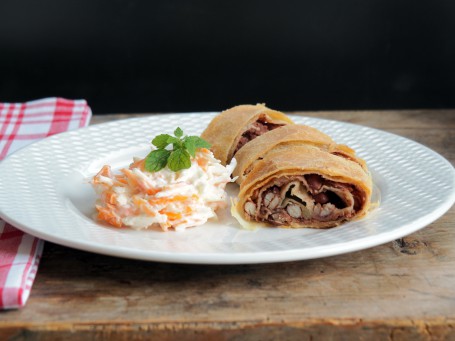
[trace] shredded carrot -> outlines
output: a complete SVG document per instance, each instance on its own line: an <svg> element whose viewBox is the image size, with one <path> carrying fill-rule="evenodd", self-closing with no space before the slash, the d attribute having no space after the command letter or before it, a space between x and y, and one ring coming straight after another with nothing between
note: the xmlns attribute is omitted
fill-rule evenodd
<svg viewBox="0 0 455 341"><path fill-rule="evenodd" d="M148 215L153 217L154 215L155 217L156 213L146 200L141 198L137 196L133 196L132 200L136 206L140 207L141 210Z"/></svg>
<svg viewBox="0 0 455 341"><path fill-rule="evenodd" d="M104 194L104 199L107 203L115 205L117 196L114 192L110 191L106 191Z"/></svg>
<svg viewBox="0 0 455 341"><path fill-rule="evenodd" d="M138 188L139 186L138 182L135 175L134 174L131 170L125 168L120 171L124 174L129 185L134 188Z"/></svg>
<svg viewBox="0 0 455 341"><path fill-rule="evenodd" d="M112 177L111 169L109 165L104 165L101 169L95 176L96 177L103 176L108 177Z"/></svg>
<svg viewBox="0 0 455 341"><path fill-rule="evenodd" d="M145 158L140 160L139 160L132 163L129 168L131 169L134 168L138 168L142 171L146 170L145 169Z"/></svg>
<svg viewBox="0 0 455 341"><path fill-rule="evenodd" d="M160 193L160 189L153 188L149 188L144 192L148 195L154 195L158 193L159 191Z"/></svg>
<svg viewBox="0 0 455 341"><path fill-rule="evenodd" d="M133 202L136 206L140 206L140 203L141 205L143 199L137 196L138 195L133 195L135 196L132 196L132 200Z"/></svg>
<svg viewBox="0 0 455 341"><path fill-rule="evenodd" d="M112 178L112 174L110 166L106 165L102 167L102 168L93 178L93 179L92 183L95 185L103 185L104 187L108 186L106 184L101 182L100 180L100 176Z"/></svg>
<svg viewBox="0 0 455 341"><path fill-rule="evenodd" d="M180 195L175 196L168 199L171 201L185 201L189 199L191 197Z"/></svg>
<svg viewBox="0 0 455 341"><path fill-rule="evenodd" d="M150 205L164 205L168 203L169 202L169 198L151 198L147 200Z"/></svg>
<svg viewBox="0 0 455 341"><path fill-rule="evenodd" d="M114 213L114 212L107 208L101 207L103 206L96 205L96 209L98 210L98 219L101 220L105 221L111 225L115 226L116 227L122 227L122 223L120 217Z"/></svg>
<svg viewBox="0 0 455 341"><path fill-rule="evenodd" d="M198 195L194 194L190 197L190 196L177 195L173 197L152 198L151 198L147 201L152 205L165 205L171 202L182 202L186 201L190 199L196 200L199 198Z"/></svg>
<svg viewBox="0 0 455 341"><path fill-rule="evenodd" d="M207 168L208 160L205 158L197 158L196 160L199 166L205 171Z"/></svg>
<svg viewBox="0 0 455 341"><path fill-rule="evenodd" d="M160 191L159 189L153 188L148 185L143 183L130 169L121 169L122 173L126 176L127 180L130 185L131 186L147 194L148 195L154 195Z"/></svg>
<svg viewBox="0 0 455 341"><path fill-rule="evenodd" d="M128 184L127 180L123 174L119 174L115 176L115 180L119 182L121 184Z"/></svg>
<svg viewBox="0 0 455 341"><path fill-rule="evenodd" d="M182 218L182 214L180 213L173 212L169 212L162 210L160 212L161 214L165 214L168 218L170 220L177 220Z"/></svg>

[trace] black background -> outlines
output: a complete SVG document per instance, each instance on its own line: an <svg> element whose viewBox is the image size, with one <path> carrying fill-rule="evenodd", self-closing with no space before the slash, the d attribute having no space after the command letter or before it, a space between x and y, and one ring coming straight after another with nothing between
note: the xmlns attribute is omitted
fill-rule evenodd
<svg viewBox="0 0 455 341"><path fill-rule="evenodd" d="M264 102L269 106L281 110L333 110L423 108L455 108L455 1L366 0L362 1L166 1L103 1L1 0L0 8L0 101L7 102L30 100L50 96L87 99L95 114L128 112L217 111L237 104Z"/></svg>

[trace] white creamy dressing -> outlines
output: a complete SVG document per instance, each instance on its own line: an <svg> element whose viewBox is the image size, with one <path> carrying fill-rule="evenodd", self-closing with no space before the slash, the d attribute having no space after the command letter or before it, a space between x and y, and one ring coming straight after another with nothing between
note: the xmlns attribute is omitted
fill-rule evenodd
<svg viewBox="0 0 455 341"><path fill-rule="evenodd" d="M130 169L136 177L140 187L152 188L158 192L150 195L145 194L140 197L150 203L159 202L146 207L155 212L153 216L139 209L133 198L138 196L137 189L123 186L117 186L110 177L100 177L100 180L116 194L115 201L116 212L121 216L123 225L139 230L148 228L155 224L160 224L162 229L166 230L171 227L178 231L184 230L188 227L199 225L216 216L215 210L228 205L225 189L226 183L234 181L230 176L236 165L235 159L226 167L222 165L219 160L215 159L211 152L203 152L197 151L197 157L206 159L206 163L203 168L197 163L196 158L192 158L190 168L175 172L166 167L159 171L153 173L136 168ZM182 219L169 220L167 215L161 213L164 211L182 215ZM165 201L174 197L189 197L189 200ZM95 188L99 194L100 189ZM137 212L131 215L133 211Z"/></svg>

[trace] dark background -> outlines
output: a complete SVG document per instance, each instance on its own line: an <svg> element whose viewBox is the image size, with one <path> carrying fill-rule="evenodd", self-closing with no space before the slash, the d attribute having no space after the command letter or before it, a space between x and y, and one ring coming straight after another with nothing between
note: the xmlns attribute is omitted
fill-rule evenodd
<svg viewBox="0 0 455 341"><path fill-rule="evenodd" d="M128 112L217 111L237 104L264 102L271 107L281 110L333 110L423 108L455 108L455 1L368 0L362 1L175 1L91 0L69 1L45 0L9 1L1 0L0 8L0 101L7 102L27 100L50 96L87 99L95 114Z"/></svg>

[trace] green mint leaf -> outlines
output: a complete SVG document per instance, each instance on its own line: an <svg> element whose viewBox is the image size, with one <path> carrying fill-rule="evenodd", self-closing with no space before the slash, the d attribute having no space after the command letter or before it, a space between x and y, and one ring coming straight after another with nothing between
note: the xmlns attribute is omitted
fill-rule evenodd
<svg viewBox="0 0 455 341"><path fill-rule="evenodd" d="M189 139L186 137L183 141L183 146L188 152L191 156L191 157L195 157L196 147L194 140L195 139Z"/></svg>
<svg viewBox="0 0 455 341"><path fill-rule="evenodd" d="M166 165L170 156L171 152L171 151L164 149L158 149L153 151L148 154L145 160L145 169L150 172L156 172L164 168Z"/></svg>
<svg viewBox="0 0 455 341"><path fill-rule="evenodd" d="M168 134L161 134L157 136L152 140L152 144L158 148L163 149L169 144L168 139L168 138L173 137Z"/></svg>
<svg viewBox="0 0 455 341"><path fill-rule="evenodd" d="M179 127L177 127L174 132L175 137L168 134L161 134L157 136L152 140L152 144L158 148L147 155L145 162L145 169L150 172L156 172L167 166L171 170L176 172L191 167L191 157L195 157L196 152L198 148L210 148L211 146L207 141L197 136L183 136L183 130ZM164 149L170 145L172 145L172 150Z"/></svg>
<svg viewBox="0 0 455 341"><path fill-rule="evenodd" d="M182 148L182 141L178 138L173 136L169 136L168 140L167 138L167 143L172 143L173 149L177 149Z"/></svg>
<svg viewBox="0 0 455 341"><path fill-rule="evenodd" d="M178 144L180 143L180 139L176 137L172 136L169 136L166 141L168 142L166 143Z"/></svg>
<svg viewBox="0 0 455 341"><path fill-rule="evenodd" d="M178 138L179 138L183 136L183 132L181 128L179 127L177 127L174 132L174 135Z"/></svg>
<svg viewBox="0 0 455 341"><path fill-rule="evenodd" d="M194 144L196 149L199 148L206 148L208 149L212 146L208 142L198 136L188 136L183 140L187 141L189 140L193 141Z"/></svg>
<svg viewBox="0 0 455 341"><path fill-rule="evenodd" d="M168 166L172 171L176 172L181 170L190 168L191 166L190 156L188 152L184 149L180 148L171 152L171 153L168 160Z"/></svg>

